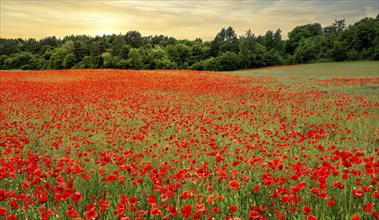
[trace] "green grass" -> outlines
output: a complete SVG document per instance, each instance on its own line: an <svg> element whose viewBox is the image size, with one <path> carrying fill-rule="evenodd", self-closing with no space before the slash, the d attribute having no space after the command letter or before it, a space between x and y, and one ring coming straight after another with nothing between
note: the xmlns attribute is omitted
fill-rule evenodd
<svg viewBox="0 0 379 220"><path fill-rule="evenodd" d="M300 65L296 65L283 68L264 68L258 69L240 70L231 72L231 73L242 74L254 75L259 76L270 76L279 78L298 77L304 79L308 78L327 79L329 78L354 77L360 78L365 77L379 77L379 61L358 61L356 62L345 62L323 63Z"/></svg>

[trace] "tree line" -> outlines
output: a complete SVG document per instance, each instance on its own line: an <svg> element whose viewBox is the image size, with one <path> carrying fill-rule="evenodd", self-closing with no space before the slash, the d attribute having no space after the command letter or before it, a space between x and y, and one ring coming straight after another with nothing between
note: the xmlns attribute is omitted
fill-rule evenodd
<svg viewBox="0 0 379 220"><path fill-rule="evenodd" d="M212 41L204 41L199 38L195 40L178 40L172 37L160 35L152 36L143 36L137 31L130 31L125 34L106 35L93 37L85 35L75 35L67 36L61 39L54 36L50 36L39 40L33 38L27 39L12 39L0 38L0 69L28 69L32 70L47 69L98 68L147 69L185 69L223 71L229 71L239 69L253 68L276 65L339 61L368 60L379 60L379 15L375 18L364 18L352 25L346 26L344 19L335 21L331 25L324 27L317 23L302 25L296 27L288 33L288 39L283 41L281 29L267 31L265 35L256 35L249 29L242 37L237 35L232 27L222 28Z"/></svg>

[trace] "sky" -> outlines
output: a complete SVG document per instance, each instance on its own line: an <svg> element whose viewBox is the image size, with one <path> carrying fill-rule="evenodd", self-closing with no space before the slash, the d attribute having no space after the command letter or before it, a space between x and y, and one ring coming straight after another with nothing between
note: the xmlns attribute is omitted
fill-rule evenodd
<svg viewBox="0 0 379 220"><path fill-rule="evenodd" d="M312 23L320 23L323 27L332 24L335 19L345 19L347 24L353 24L365 17L377 17L379 5L378 0L319 0L313 1L291 0L185 0L178 1L170 0L163 1L151 0L27 0L1 0L0 38L34 38L38 39L49 36L63 37L69 35L79 35L83 34L93 36L107 34L124 34L131 30L138 30L143 36L154 35L164 35L174 37L178 39L187 39L192 40L199 38L206 40L212 40L221 29L231 26L238 35L242 35L250 28L255 35L263 35L269 30L276 31L279 27L285 40L288 34L295 26Z"/></svg>

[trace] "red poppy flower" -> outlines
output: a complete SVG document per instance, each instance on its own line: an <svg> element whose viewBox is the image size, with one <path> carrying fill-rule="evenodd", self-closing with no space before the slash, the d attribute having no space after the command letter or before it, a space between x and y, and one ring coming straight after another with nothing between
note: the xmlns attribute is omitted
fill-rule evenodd
<svg viewBox="0 0 379 220"><path fill-rule="evenodd" d="M175 206L170 206L169 209L170 213L169 216L172 217L177 216L179 214Z"/></svg>
<svg viewBox="0 0 379 220"><path fill-rule="evenodd" d="M46 203L48 199L47 196L42 196L44 197L40 197L38 200L39 203Z"/></svg>
<svg viewBox="0 0 379 220"><path fill-rule="evenodd" d="M6 216L7 214L7 210L0 206L0 216Z"/></svg>
<svg viewBox="0 0 379 220"><path fill-rule="evenodd" d="M108 200L104 200L100 199L98 203L99 206L103 208L109 208L109 201Z"/></svg>
<svg viewBox="0 0 379 220"><path fill-rule="evenodd" d="M334 188L338 188L343 189L345 188L345 185L343 183L339 182L334 182L333 185Z"/></svg>
<svg viewBox="0 0 379 220"><path fill-rule="evenodd" d="M73 208L66 211L66 216L69 217L75 217L79 216L78 212L74 210L76 209Z"/></svg>
<svg viewBox="0 0 379 220"><path fill-rule="evenodd" d="M150 212L151 215L154 216L160 216L162 214L160 210L157 208L152 208Z"/></svg>
<svg viewBox="0 0 379 220"><path fill-rule="evenodd" d="M362 197L364 195L364 191L361 189L353 189L352 192L355 197Z"/></svg>
<svg viewBox="0 0 379 220"><path fill-rule="evenodd" d="M79 192L75 192L72 197L73 202L77 202L76 203L80 201L82 198L82 194Z"/></svg>
<svg viewBox="0 0 379 220"><path fill-rule="evenodd" d="M256 211L251 211L249 214L250 218L256 219L259 218L259 213Z"/></svg>
<svg viewBox="0 0 379 220"><path fill-rule="evenodd" d="M352 220L360 220L360 216L359 218L358 214L354 214L351 219Z"/></svg>
<svg viewBox="0 0 379 220"><path fill-rule="evenodd" d="M254 191L257 192L259 191L260 187L260 185L255 185L253 188Z"/></svg>
<svg viewBox="0 0 379 220"><path fill-rule="evenodd" d="M237 210L237 206L235 205L231 205L230 208L231 214L234 215L234 214Z"/></svg>
<svg viewBox="0 0 379 220"><path fill-rule="evenodd" d="M56 184L58 185L64 183L65 181L64 177L60 176L58 176L56 180Z"/></svg>
<svg viewBox="0 0 379 220"><path fill-rule="evenodd" d="M223 161L225 159L223 157L218 154L216 156L216 162L219 163Z"/></svg>
<svg viewBox="0 0 379 220"><path fill-rule="evenodd" d="M133 197L132 196L129 200L130 204L133 204L137 202L139 200L137 198Z"/></svg>
<svg viewBox="0 0 379 220"><path fill-rule="evenodd" d="M313 209L311 207L307 206L303 206L303 211L305 216L306 216L311 212L312 212Z"/></svg>
<svg viewBox="0 0 379 220"><path fill-rule="evenodd" d="M11 214L7 216L6 219L7 220L17 220L17 217L13 214Z"/></svg>
<svg viewBox="0 0 379 220"><path fill-rule="evenodd" d="M332 198L327 202L328 206L332 206L331 207L335 205L334 199Z"/></svg>
<svg viewBox="0 0 379 220"><path fill-rule="evenodd" d="M24 180L22 182L22 186L25 188L29 188L30 187L30 183L28 181Z"/></svg>
<svg viewBox="0 0 379 220"><path fill-rule="evenodd" d="M200 212L195 212L195 215L194 213L193 218L194 220L201 219L202 215Z"/></svg>
<svg viewBox="0 0 379 220"><path fill-rule="evenodd" d="M205 204L201 203L196 203L196 212L203 212L205 209Z"/></svg>
<svg viewBox="0 0 379 220"><path fill-rule="evenodd" d="M372 208L373 208L373 204L370 202L371 203L367 203L363 208L364 211L367 212L371 212Z"/></svg>
<svg viewBox="0 0 379 220"><path fill-rule="evenodd" d="M84 212L84 216L85 216L87 220L90 219L95 219L98 215L98 214L95 208L93 208L88 211Z"/></svg>
<svg viewBox="0 0 379 220"><path fill-rule="evenodd" d="M239 190L240 188L240 183L238 181L234 180L233 180L229 182L230 190Z"/></svg>
<svg viewBox="0 0 379 220"><path fill-rule="evenodd" d="M183 218L187 219L188 218L191 216L192 206L190 205L185 205L182 209L182 214Z"/></svg>

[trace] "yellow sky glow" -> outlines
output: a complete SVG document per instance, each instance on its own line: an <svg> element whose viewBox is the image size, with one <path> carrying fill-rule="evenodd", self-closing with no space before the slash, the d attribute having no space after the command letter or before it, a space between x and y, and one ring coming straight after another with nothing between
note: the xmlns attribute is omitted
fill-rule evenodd
<svg viewBox="0 0 379 220"><path fill-rule="evenodd" d="M280 27L285 39L288 32L298 25L317 22L323 25L330 25L336 19L345 18L347 23L351 24L365 17L377 17L379 4L377 0L357 1L328 1L324 0L312 1L280 0L252 0L246 1L238 0L166 1L104 0L83 0L79 1L67 0L1 0L1 38L41 38L54 35L60 37L83 34L89 35L118 34L137 29L143 36L161 34L181 39L195 39L199 37L205 40L212 40L222 27L232 26L238 35L242 35L246 30L251 29L256 35L263 34L268 30L275 30Z"/></svg>

